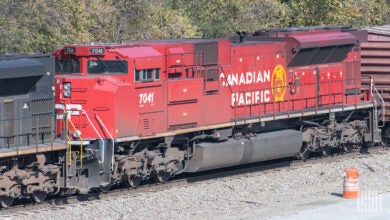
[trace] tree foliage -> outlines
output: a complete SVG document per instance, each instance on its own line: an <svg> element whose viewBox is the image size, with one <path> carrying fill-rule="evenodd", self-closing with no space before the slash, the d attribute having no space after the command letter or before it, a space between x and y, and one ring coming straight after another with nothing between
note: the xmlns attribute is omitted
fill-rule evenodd
<svg viewBox="0 0 390 220"><path fill-rule="evenodd" d="M117 15L114 29L116 34L114 41L155 39L169 38L186 37L199 37L196 26L191 25L191 21L182 10L175 10L170 7L169 1L151 0L120 0L115 2L115 7L117 11Z"/></svg>
<svg viewBox="0 0 390 220"><path fill-rule="evenodd" d="M369 26L385 24L390 21L390 11L389 4L384 0L315 0L317 1L309 0L293 0L288 3L294 16L289 25L301 26L314 25L332 25L363 26Z"/></svg>
<svg viewBox="0 0 390 220"><path fill-rule="evenodd" d="M337 25L361 27L381 25L390 23L390 2L386 0L248 0L34 0L30 1L18 0L0 0L0 51L11 52L49 52L66 43L107 42L118 42L135 40L174 38L211 37L221 37L230 36L236 31L245 31L250 32L260 29L299 26Z"/></svg>

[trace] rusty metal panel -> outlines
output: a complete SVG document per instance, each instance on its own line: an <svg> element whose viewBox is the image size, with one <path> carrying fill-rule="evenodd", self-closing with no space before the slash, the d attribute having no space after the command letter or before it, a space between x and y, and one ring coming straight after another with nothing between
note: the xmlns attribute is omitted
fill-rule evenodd
<svg viewBox="0 0 390 220"><path fill-rule="evenodd" d="M378 41L370 41L370 38L369 41L364 43L364 48L368 49L372 49L377 50L379 48L386 49L390 49L390 42Z"/></svg>
<svg viewBox="0 0 390 220"><path fill-rule="evenodd" d="M381 26L368 28L367 29L369 33L369 34L368 38L369 42L376 41L386 42L390 42L390 25L383 25L385 26Z"/></svg>
<svg viewBox="0 0 390 220"><path fill-rule="evenodd" d="M385 57L380 57L382 58L365 58L362 62L363 65L367 64L380 65L384 65L382 64L389 65L390 65L390 59L386 59Z"/></svg>
<svg viewBox="0 0 390 220"><path fill-rule="evenodd" d="M361 54L364 57L390 57L389 52L386 48L382 48L379 46L376 48L375 49L365 48L365 44L364 43L362 44L363 50Z"/></svg>
<svg viewBox="0 0 390 220"><path fill-rule="evenodd" d="M368 42L362 43L362 54L361 52L362 60L362 73L363 77L374 76L375 85L378 90L381 94L386 103L386 120L390 120L390 53L390 25L386 26L374 27L367 29L368 33ZM362 88L367 90L369 89L370 81L363 78L362 83Z"/></svg>

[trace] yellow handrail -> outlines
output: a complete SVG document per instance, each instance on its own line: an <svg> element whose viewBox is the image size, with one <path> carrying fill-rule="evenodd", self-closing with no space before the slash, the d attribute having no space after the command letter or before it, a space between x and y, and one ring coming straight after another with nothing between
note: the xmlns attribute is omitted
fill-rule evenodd
<svg viewBox="0 0 390 220"><path fill-rule="evenodd" d="M72 163L72 148L70 143L69 145L70 138L68 134L68 128L66 128L66 135L68 142L69 153L69 157L70 161L68 162ZM83 140L81 136L81 135L79 136L80 140L80 164L81 168L83 164L82 158L83 146L82 147ZM77 130L75 126L71 120L68 114L66 114L67 117L67 119L66 119L71 125L74 131L78 131ZM66 113L66 109L65 112Z"/></svg>

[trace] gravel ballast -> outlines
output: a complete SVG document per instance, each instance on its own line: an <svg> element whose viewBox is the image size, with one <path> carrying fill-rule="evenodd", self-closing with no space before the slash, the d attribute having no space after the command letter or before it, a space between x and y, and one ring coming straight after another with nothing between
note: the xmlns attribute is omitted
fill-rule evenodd
<svg viewBox="0 0 390 220"><path fill-rule="evenodd" d="M129 192L125 195L69 205L64 205L30 212L24 211L14 213L0 214L0 218L21 219L135 219L216 219L261 219L288 214L326 204L336 203L345 200L341 196L343 191L344 169L350 167L356 167L359 172L359 183L361 192L382 193L390 191L390 150L382 151L353 158L348 158L332 162L309 163L289 168L284 168L263 172L258 172L209 180L171 188L163 191L140 193Z"/></svg>

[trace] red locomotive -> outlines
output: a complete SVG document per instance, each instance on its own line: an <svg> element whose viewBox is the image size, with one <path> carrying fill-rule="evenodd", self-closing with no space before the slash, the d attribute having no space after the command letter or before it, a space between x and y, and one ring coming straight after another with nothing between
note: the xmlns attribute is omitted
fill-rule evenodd
<svg viewBox="0 0 390 220"><path fill-rule="evenodd" d="M112 185L124 182L134 188L144 180L154 177L161 183L182 172L195 172L285 157L296 156L305 160L310 153L329 154L334 150L349 151L368 145L380 143L382 138L389 138L389 124L382 97L375 88L373 79L361 73L361 52L360 43L367 40L367 32L349 28L335 28L320 27L314 28L267 30L248 34L241 32L229 39L186 39L133 42L118 44L67 45L55 51L52 57L30 57L26 60L0 61L0 83L4 85L0 91L0 205L8 208L15 199L31 197L37 202L43 201L47 195L81 193L100 187L102 191L108 190ZM45 64L33 59L44 60Z"/></svg>
<svg viewBox="0 0 390 220"><path fill-rule="evenodd" d="M378 114L375 104L367 100L375 94L363 94L361 90L360 57L360 41L367 37L365 32L351 29L337 28L310 28L261 31L248 35L242 33L230 39L189 39L124 43L117 45L67 45L53 53L56 59L56 100L59 116L59 125L63 120L63 112L67 118L59 131L65 130L72 146L70 157L77 161L84 161L82 166L96 167L100 164L102 170L100 180L87 186L107 185L120 182L124 179L132 186L137 186L140 181L156 174L158 181L165 182L170 176L183 172L192 172L297 155L304 159L312 152L330 153L333 149L340 148L349 151L366 143L379 143ZM78 181L88 181L87 176L77 175ZM79 158L97 158L87 162Z"/></svg>

